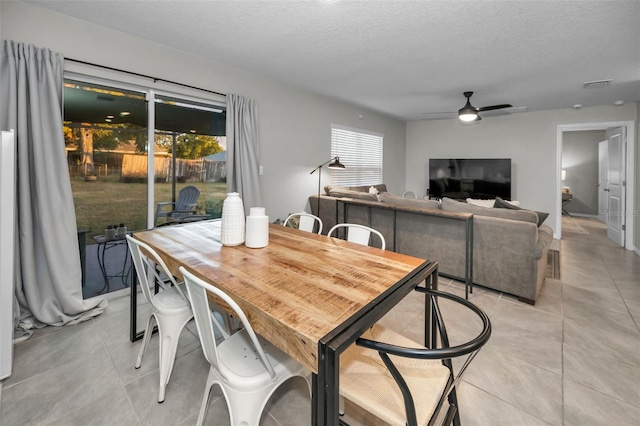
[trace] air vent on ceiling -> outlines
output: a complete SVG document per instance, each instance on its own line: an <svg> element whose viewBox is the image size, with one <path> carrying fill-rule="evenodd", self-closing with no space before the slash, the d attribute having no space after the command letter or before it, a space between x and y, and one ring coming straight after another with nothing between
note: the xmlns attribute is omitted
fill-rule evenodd
<svg viewBox="0 0 640 426"><path fill-rule="evenodd" d="M604 80L599 80L591 81L583 83L583 87L586 88L597 88L608 87L612 81L612 79L602 79Z"/></svg>

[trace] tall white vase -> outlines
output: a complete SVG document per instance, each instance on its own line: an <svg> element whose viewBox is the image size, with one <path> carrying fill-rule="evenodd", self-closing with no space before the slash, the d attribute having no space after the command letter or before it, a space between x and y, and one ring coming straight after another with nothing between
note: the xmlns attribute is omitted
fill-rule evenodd
<svg viewBox="0 0 640 426"><path fill-rule="evenodd" d="M224 246L235 246L243 244L245 240L245 221L244 208L242 200L237 192L228 193L223 205L222 213L221 236L221 241Z"/></svg>

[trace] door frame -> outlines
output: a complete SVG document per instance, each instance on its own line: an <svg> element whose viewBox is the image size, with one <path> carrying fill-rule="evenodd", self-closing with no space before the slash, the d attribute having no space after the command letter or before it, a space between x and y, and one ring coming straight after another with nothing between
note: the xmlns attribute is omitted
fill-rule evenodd
<svg viewBox="0 0 640 426"><path fill-rule="evenodd" d="M608 145L609 141L607 139L598 143L598 186L597 193L598 215L598 220L604 223L608 226L608 221L605 210L607 210L608 206L603 210L601 207L602 202L606 200L602 198L607 196L603 189L603 182L605 182L601 178L604 166L607 168L606 172L607 184L608 182L609 173L608 166ZM603 166L603 157L606 157L606 161Z"/></svg>
<svg viewBox="0 0 640 426"><path fill-rule="evenodd" d="M625 193L625 213L634 208L635 204L635 199L634 195L635 191L636 162L635 155L635 125L634 121L612 121L610 122L576 123L574 124L561 124L557 126L556 178L556 234L555 238L561 239L562 233L562 202L561 198L562 184L561 176L562 166L562 158L563 136L564 132L598 130L605 130L611 127L626 127L626 135L627 141L625 155L626 180ZM627 214L625 232L625 248L628 250L635 250L634 241L634 233L635 219Z"/></svg>

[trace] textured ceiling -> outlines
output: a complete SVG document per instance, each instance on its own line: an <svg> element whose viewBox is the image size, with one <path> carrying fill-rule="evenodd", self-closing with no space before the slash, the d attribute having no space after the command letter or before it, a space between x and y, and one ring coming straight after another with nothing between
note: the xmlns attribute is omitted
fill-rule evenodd
<svg viewBox="0 0 640 426"><path fill-rule="evenodd" d="M408 1L340 0L332 2L318 0L274 1L198 1L184 0L162 1L68 1L48 0L29 3L291 84L330 97L340 99L405 121L456 116L423 113L456 111L464 105L463 91L475 91L471 101L476 107L506 103L535 110L611 104L615 101L640 102L640 1L485 1ZM583 82L612 78L609 88L584 89Z"/></svg>

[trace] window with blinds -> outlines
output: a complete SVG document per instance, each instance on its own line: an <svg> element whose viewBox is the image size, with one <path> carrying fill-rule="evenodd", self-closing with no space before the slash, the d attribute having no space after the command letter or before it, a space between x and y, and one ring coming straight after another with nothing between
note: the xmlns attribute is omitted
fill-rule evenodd
<svg viewBox="0 0 640 426"><path fill-rule="evenodd" d="M338 170L331 170L331 181L332 185L347 186L374 185L382 183L383 175L383 135L337 125L332 125L331 140L331 157L337 156L346 169Z"/></svg>

